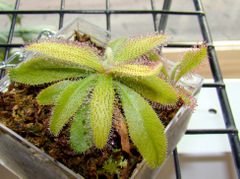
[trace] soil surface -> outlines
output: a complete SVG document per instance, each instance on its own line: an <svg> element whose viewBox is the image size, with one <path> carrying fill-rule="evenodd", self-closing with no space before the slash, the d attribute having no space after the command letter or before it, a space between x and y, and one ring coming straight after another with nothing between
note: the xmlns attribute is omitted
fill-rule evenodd
<svg viewBox="0 0 240 179"><path fill-rule="evenodd" d="M131 156L121 148L120 135L113 127L113 131L112 137L104 149L98 149L94 147L91 148L82 154L75 153L71 148L69 141L69 126L71 121L65 126L58 137L55 137L51 135L48 129L48 123L51 112L52 106L42 106L38 104L35 98L39 92L48 85L35 86L25 85L17 83L13 83L9 86L9 90L5 93L0 92L0 110L1 122L8 127L48 154L56 160L62 163L75 172L80 174L86 178L96 178L97 174L101 178L128 178L137 164L142 161L142 157L135 146L130 141L130 150L133 155ZM163 110L161 106L154 105L156 112L166 125L179 109L180 104L175 108L171 108ZM109 163L115 163L112 167L116 172L111 171L111 165L109 169Z"/></svg>

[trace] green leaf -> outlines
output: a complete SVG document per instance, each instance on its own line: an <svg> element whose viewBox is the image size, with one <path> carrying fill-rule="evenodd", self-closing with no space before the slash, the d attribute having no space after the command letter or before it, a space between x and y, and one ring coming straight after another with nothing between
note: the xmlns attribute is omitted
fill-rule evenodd
<svg viewBox="0 0 240 179"><path fill-rule="evenodd" d="M160 56L155 52L154 51L147 54L149 60L152 61L159 61L160 60Z"/></svg>
<svg viewBox="0 0 240 179"><path fill-rule="evenodd" d="M111 72L115 74L117 73L125 75L136 76L153 76L157 74L159 74L158 73L162 67L162 63L157 63L153 66L141 65L135 65L129 64L123 65L119 65L114 68L113 67L110 71L111 74Z"/></svg>
<svg viewBox="0 0 240 179"><path fill-rule="evenodd" d="M158 76L138 77L132 77L122 76L124 77L119 77L118 80L122 82L124 84L131 88L142 95L143 96L152 101L157 102L163 104L174 105L177 101L179 98L179 96L172 86L160 78L156 77Z"/></svg>
<svg viewBox="0 0 240 179"><path fill-rule="evenodd" d="M113 50L111 51L117 51L118 48L121 48L122 44L124 44L124 42L128 39L125 37L120 37L122 38L118 38L110 42L108 42L110 43L106 46L109 47Z"/></svg>
<svg viewBox="0 0 240 179"><path fill-rule="evenodd" d="M72 149L76 152L80 152L78 153L84 152L88 149L93 145L93 137L91 132L90 119L90 113L89 115L90 107L90 103L88 102L89 103L84 103L74 117L71 125L70 132L70 142Z"/></svg>
<svg viewBox="0 0 240 179"><path fill-rule="evenodd" d="M125 114L130 136L133 142L137 147L144 158L150 166L152 168L159 166L163 163L166 157L167 143L164 132L164 127L160 121L156 114L150 105L137 93L123 84L117 83L119 92L121 97L120 98L122 103L124 114Z"/></svg>
<svg viewBox="0 0 240 179"><path fill-rule="evenodd" d="M9 71L9 75L11 80L17 82L21 82L21 83L34 85L47 83L62 80L69 78L71 78L84 77L88 75L87 70L88 69L82 69L78 67L74 67L75 63L69 64L64 61L54 60L49 60L51 59L46 60L43 58L39 57L37 58L33 58L27 61L22 63L21 65L16 68L14 68Z"/></svg>
<svg viewBox="0 0 240 179"><path fill-rule="evenodd" d="M88 67L93 69L97 71L101 71L103 70L103 66L101 62L101 60L98 55L94 53L95 50L89 46L85 44L77 42L75 42L63 39L57 39L53 38L51 39L47 39L45 42L43 38L43 40L25 47L25 50L37 52L52 58L60 59L64 61L72 62L77 63L80 65Z"/></svg>
<svg viewBox="0 0 240 179"><path fill-rule="evenodd" d="M141 36L130 38L124 41L122 45L118 45L119 47L115 50L113 50L114 56L114 61L119 61L123 62L127 60L134 59L140 56L141 55L145 54L156 48L163 43L166 38L166 36L164 35L149 35L147 36Z"/></svg>
<svg viewBox="0 0 240 179"><path fill-rule="evenodd" d="M74 82L71 81L62 81L58 83L57 83L46 88L39 93L37 97L37 100L40 105L50 105L55 103L57 98L66 87L72 83Z"/></svg>
<svg viewBox="0 0 240 179"><path fill-rule="evenodd" d="M172 69L170 74L170 78L173 82L174 81L176 74L178 68L180 67L181 63L179 62L175 64Z"/></svg>
<svg viewBox="0 0 240 179"><path fill-rule="evenodd" d="M193 49L185 54L180 65L178 74L177 74L175 79L175 83L184 75L191 71L192 70L200 64L205 57L206 59L207 53L207 47L205 46L203 46L197 49Z"/></svg>
<svg viewBox="0 0 240 179"><path fill-rule="evenodd" d="M103 148L106 143L107 142L112 123L113 105L114 100L115 96L114 92L112 78L109 76L101 75L97 76L99 77L98 81L94 89L91 100L91 126L93 133L94 138L97 148Z"/></svg>
<svg viewBox="0 0 240 179"><path fill-rule="evenodd" d="M49 128L53 135L57 135L65 124L74 114L78 109L83 102L84 99L88 94L92 87L95 82L96 75L90 75L90 76L82 80L81 80L74 82L67 87L65 89L58 97L50 120L50 124Z"/></svg>
<svg viewBox="0 0 240 179"><path fill-rule="evenodd" d="M14 6L11 4L7 2L1 1L0 2L0 11L14 10ZM16 22L16 23L21 24L21 21L22 15L17 15ZM8 15L9 19L12 20L12 15Z"/></svg>
<svg viewBox="0 0 240 179"><path fill-rule="evenodd" d="M167 80L169 77L169 75L165 67L164 68L164 64L161 69L161 73L166 76L165 77L164 79Z"/></svg>

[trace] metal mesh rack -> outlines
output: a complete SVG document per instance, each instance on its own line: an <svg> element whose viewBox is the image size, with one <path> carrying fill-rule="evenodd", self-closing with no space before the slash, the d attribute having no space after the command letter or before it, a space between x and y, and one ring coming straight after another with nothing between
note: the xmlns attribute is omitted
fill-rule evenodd
<svg viewBox="0 0 240 179"><path fill-rule="evenodd" d="M105 0L105 10L65 10L65 0L61 0L60 7L58 10L19 10L20 0L15 0L15 9L6 11L0 11L0 15L7 15L11 14L13 16L11 24L8 38L7 43L1 43L0 48L5 49L4 54L4 62L8 59L10 52L10 48L17 48L23 45L21 44L12 43L12 42L17 16L21 14L28 15L53 14L59 15L59 29L63 26L65 14L101 14L106 16L106 29L111 31L111 16L114 14L121 15L125 14L129 15L138 14L148 14L152 15L154 30L157 31L165 31L167 24L169 16L173 15L182 16L182 15L189 16L197 16L199 24L200 30L203 40L208 44L209 60L211 70L214 82L212 83L205 83L202 88L215 88L218 96L219 104L220 104L225 125L225 128L221 129L207 129L187 130L186 135L204 135L219 134L217 135L228 134L229 143L232 153L235 164L236 171L239 178L240 178L240 145L238 135L238 131L236 128L226 92L225 85L219 65L214 46L213 47L211 34L201 0L193 0L193 4L195 8L195 11L171 11L170 9L172 1L170 0L164 0L162 10L156 10L155 0L150 0L151 10L110 10L110 0ZM175 149L173 153L176 173L176 178L181 178L180 161L179 163L177 149ZM188 43L183 43L179 44L169 44L166 48L184 48L193 46ZM3 68L1 71L1 78L5 75L5 71ZM157 15L161 15L159 22L157 19Z"/></svg>

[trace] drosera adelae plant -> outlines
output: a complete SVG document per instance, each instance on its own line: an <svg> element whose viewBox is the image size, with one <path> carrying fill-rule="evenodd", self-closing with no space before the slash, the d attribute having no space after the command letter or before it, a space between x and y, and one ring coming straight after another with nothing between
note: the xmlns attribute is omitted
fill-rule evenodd
<svg viewBox="0 0 240 179"><path fill-rule="evenodd" d="M184 75L200 63L207 56L207 49L204 45L197 49L192 50L186 53L181 63L176 66L169 76L165 68L162 63L162 58L156 51L159 47L167 38L164 34L154 34L125 38L118 38L110 42L104 47L104 53L89 43L53 38L40 40L25 46L24 50L34 52L34 57L24 62L16 68L9 70L10 81L33 85L37 85L47 83L53 84L41 91L36 100L42 105L47 105L54 104L54 106L49 124L49 129L53 135L58 135L65 124L72 118L72 122L70 132L70 142L73 149L77 152L83 152L93 146L101 149L105 146L108 140L112 125L113 114L115 110L123 111L125 120L121 122L126 124L129 136L151 168L154 168L161 165L165 159L166 155L167 143L164 133L164 127L151 106L147 100L162 104L173 105L182 97L184 103L190 106L191 101L178 90L177 81ZM162 72L166 75L164 79L159 77ZM121 110L115 108L119 106L117 103L121 103Z"/></svg>

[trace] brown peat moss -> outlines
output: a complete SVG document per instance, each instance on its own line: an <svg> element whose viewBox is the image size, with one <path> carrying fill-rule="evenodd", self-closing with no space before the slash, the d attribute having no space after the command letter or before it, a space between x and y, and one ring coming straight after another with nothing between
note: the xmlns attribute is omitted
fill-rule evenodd
<svg viewBox="0 0 240 179"><path fill-rule="evenodd" d="M110 139L104 149L98 149L94 147L91 148L84 153L78 154L73 151L69 143L69 126L71 121L63 129L58 137L55 137L51 135L48 129L48 123L51 112L52 106L42 106L37 103L36 97L39 92L48 85L33 86L16 83L11 83L8 91L4 93L0 92L0 110L1 122L5 125L48 154L56 160L62 163L75 172L78 173L86 178L94 178L98 175L99 178L129 178L129 177L137 164L142 161L142 157L135 146L130 141L130 151L132 155L122 150L121 141L121 137L117 131L113 128ZM179 109L180 105L173 108L161 110L162 107L155 108L156 112L165 125L169 122ZM106 167L105 168L107 162L120 163L112 168L117 167L117 172L115 173L111 171ZM124 166L119 165L126 161L128 162Z"/></svg>

